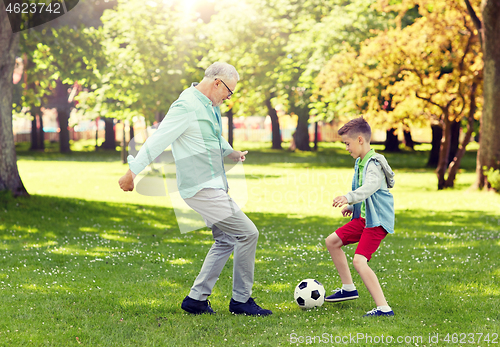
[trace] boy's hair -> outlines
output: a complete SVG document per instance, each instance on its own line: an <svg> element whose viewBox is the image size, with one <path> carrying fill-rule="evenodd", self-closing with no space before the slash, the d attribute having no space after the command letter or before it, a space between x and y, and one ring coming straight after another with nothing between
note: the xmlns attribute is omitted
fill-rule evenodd
<svg viewBox="0 0 500 347"><path fill-rule="evenodd" d="M371 141L371 128L370 126L363 117L359 117L350 121L338 130L338 134L341 136L343 135L347 135L351 137L354 135L362 134L367 141Z"/></svg>

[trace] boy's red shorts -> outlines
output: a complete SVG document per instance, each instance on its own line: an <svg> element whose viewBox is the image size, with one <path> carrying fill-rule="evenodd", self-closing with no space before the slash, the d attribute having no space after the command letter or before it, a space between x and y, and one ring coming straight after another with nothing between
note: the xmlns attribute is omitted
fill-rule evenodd
<svg viewBox="0 0 500 347"><path fill-rule="evenodd" d="M351 244L359 242L355 252L355 254L359 254L365 256L369 262L372 256L372 255L378 248L381 242L388 233L380 226L372 228L365 228L365 219L360 217L352 220L348 223L336 230L336 234L342 241L344 246L345 245Z"/></svg>

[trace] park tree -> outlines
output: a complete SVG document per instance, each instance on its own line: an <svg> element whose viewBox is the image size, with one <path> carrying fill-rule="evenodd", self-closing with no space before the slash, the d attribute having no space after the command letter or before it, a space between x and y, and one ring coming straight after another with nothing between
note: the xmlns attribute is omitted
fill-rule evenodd
<svg viewBox="0 0 500 347"><path fill-rule="evenodd" d="M311 115L315 121L325 118L318 106L311 103L311 97L315 88L315 79L331 57L341 51L343 43L348 43L354 47L358 47L367 38L373 36L374 30L381 30L387 27L392 14L377 10L373 7L374 1L359 0L341 1L302 0L288 4L290 8L284 15L288 17L291 23L288 43L285 48L286 53L279 66L280 76L279 85L289 110L298 115L296 134L296 144L298 149L310 151L308 127Z"/></svg>
<svg viewBox="0 0 500 347"><path fill-rule="evenodd" d="M75 97L82 87L90 88L98 82L99 72L106 64L100 44L99 31L95 29L101 25L100 18L104 10L115 5L116 1L101 2L92 0L87 2L81 3L65 15L47 23L21 33L20 50L26 64L26 78L22 102L18 105L29 109L35 126L36 117L40 112L41 107L57 109L59 126L59 143L61 152L70 152L68 127L70 114L75 105ZM43 139L43 127L39 136ZM39 121L43 120L40 114Z"/></svg>
<svg viewBox="0 0 500 347"><path fill-rule="evenodd" d="M17 159L12 128L12 104L13 74L14 66L19 44L19 33L14 33L11 26L21 25L21 17L18 23L11 23L7 17L4 2L0 2L0 192L9 191L15 196L29 195L28 194L21 180L17 166Z"/></svg>
<svg viewBox="0 0 500 347"><path fill-rule="evenodd" d="M74 98L82 86L89 86L97 82L99 74L99 68L106 64L100 48L100 42L99 31L92 27L81 26L77 28L66 26L54 28L48 24L43 28L36 30L32 29L21 33L21 49L27 63L25 89L22 102L19 106L29 107L31 111L31 117L35 117L41 107L57 109L59 128L59 140L60 152L70 152L68 123L71 111L75 104Z"/></svg>
<svg viewBox="0 0 500 347"><path fill-rule="evenodd" d="M225 108L226 114L243 115L270 115L272 131L272 149L281 149L281 141L280 126L276 109L277 97L279 93L278 82L279 73L277 67L285 53L283 49L286 44L287 38L284 27L289 24L282 20L277 20L274 14L274 4L281 1L270 1L253 0L244 2L224 1L217 4L215 8L216 12L204 29L206 36L206 41L205 45L207 54L201 63L204 68L212 62L219 60L225 61L235 66L240 75L240 81L234 95Z"/></svg>
<svg viewBox="0 0 500 347"><path fill-rule="evenodd" d="M14 196L28 195L19 176L12 127L12 69L19 51L20 31L29 29L36 25L50 22L45 28L61 23L62 18L67 18L69 23L77 17L88 19L89 15L102 7L92 7L99 2L91 0L85 3L90 6L80 7L78 11L70 12L66 15L55 19L52 13L46 11L35 16L28 14L10 12L8 19L6 8L14 8L16 1L5 1L0 4L0 121L0 191L11 191ZM72 73L75 68L82 67L81 61L84 60L84 66L89 66L90 59L81 57L85 54L81 51L86 49L85 45L79 47L78 33L73 30L67 34L64 29L61 37L55 41L57 48L48 53L50 50L40 42L34 44L36 39L27 44L23 44L23 48L32 47L40 45L41 51L39 57L45 55L47 63L52 58L60 58L69 49L62 49L59 45L63 45L63 39L70 37L70 45L78 52L68 53L76 55L70 59L70 63L77 61L76 65L64 66ZM19 104L29 103L38 98L43 91L37 90L23 100ZM73 10L78 1L66 1L66 10ZM59 72L52 75L64 78L64 73ZM34 81L37 79L30 79L32 83L39 82L43 85L44 81ZM40 105L31 103L29 106L36 107ZM30 50L30 58L36 55ZM103 7L110 5L115 1L111 1ZM49 30L49 36L55 32ZM72 17L73 13L78 15ZM43 73L48 76L48 72ZM85 7L87 11L82 10Z"/></svg>
<svg viewBox="0 0 500 347"><path fill-rule="evenodd" d="M278 117L275 108L276 104L282 104L288 112L298 115L296 135L297 149L310 150L309 144L308 123L311 114L310 99L315 77L331 55L339 50L344 40L357 45L370 35L370 30L384 25L386 13L378 16L366 1L308 0L293 1L281 0L266 1L262 0L250 0L243 2L228 1L219 3L216 7L217 11L207 26L207 34L210 46L206 60L226 60L236 66L242 77L235 96L238 101L234 106L235 114L268 114L271 118L273 137L273 148L281 148L281 141ZM338 16L342 16L343 20L339 21Z"/></svg>
<svg viewBox="0 0 500 347"><path fill-rule="evenodd" d="M102 47L107 60L107 66L102 69L98 88L82 92L79 96L79 112L91 119L98 117L114 118L124 122L130 122L134 116L144 116L149 124L161 121L170 105L190 82L187 72L194 70L190 65L196 66L196 57L200 58L195 37L197 24L182 10L181 1L162 1L158 0L145 3L134 1L118 1L116 8L104 12L102 19Z"/></svg>
<svg viewBox="0 0 500 347"><path fill-rule="evenodd" d="M479 188L491 189L491 184L484 172L488 170L500 170L500 123L500 0L483 0L481 6L481 12L475 11L478 7L476 3L469 0L464 0L471 18L478 33L482 50L484 63L484 80L483 89L484 105L480 121L480 136L479 140L480 146L477 157L476 174L477 175L475 186Z"/></svg>
<svg viewBox="0 0 500 347"><path fill-rule="evenodd" d="M382 2L381 10L399 12L394 28L381 32L377 36L366 41L359 51L348 46L343 53L335 56L324 69L318 80L320 99L330 104L335 112L353 116L363 113L374 126L396 125L404 120L412 119L412 123L436 121L442 129L443 137L441 142L437 172L438 188L452 187L465 147L470 140L477 108L481 108L482 61L476 33L464 5L458 3L408 0L396 5L392 5ZM467 119L468 129L463 143L453 161L448 165L452 124L463 118ZM420 17L415 19L413 24L402 28L401 21L407 9L418 8Z"/></svg>

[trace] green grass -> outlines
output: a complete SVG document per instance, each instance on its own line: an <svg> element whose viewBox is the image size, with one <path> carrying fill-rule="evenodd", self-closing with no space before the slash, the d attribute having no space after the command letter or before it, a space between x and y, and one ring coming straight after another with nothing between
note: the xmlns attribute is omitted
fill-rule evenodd
<svg viewBox="0 0 500 347"><path fill-rule="evenodd" d="M352 272L361 299L339 304L326 303L321 307L304 312L293 303L293 289L304 278L317 278L330 293L341 284L324 244L324 238L347 221L331 205L332 198L350 189L353 161L339 144L322 144L318 153L293 153L264 149L261 144L241 143L234 147L251 150L244 165L248 195L244 210L260 230L253 295L258 303L274 312L271 317L244 317L231 315L228 310L232 284L232 258L224 269L210 299L217 316L190 316L179 309L213 240L208 228L184 234L179 232L171 202L167 197L149 197L119 191L117 180L126 170L117 152L77 152L61 156L53 145L44 153L30 153L21 145L18 149L18 164L22 179L32 197L16 199L3 195L0 199L0 346L241 346L287 346L309 336L314 345L339 345L334 339L349 335L364 338L350 345L371 346L368 338L422 336L422 340L391 345L433 346L442 345L469 346L493 346L494 333L498 336L500 315L499 263L500 195L469 191L474 178L475 152L467 153L455 190L436 191L437 181L433 171L424 167L428 153L425 147L418 151L386 155L396 172L396 234L387 236L370 264L378 276L395 317L387 319L368 319L360 317L374 306L371 297L353 268ZM489 333L490 342L463 343L464 334ZM352 259L355 246L346 246L347 258ZM440 344L428 342L433 334L439 334ZM452 343L452 333L457 333L458 343ZM451 343L443 342L448 333Z"/></svg>

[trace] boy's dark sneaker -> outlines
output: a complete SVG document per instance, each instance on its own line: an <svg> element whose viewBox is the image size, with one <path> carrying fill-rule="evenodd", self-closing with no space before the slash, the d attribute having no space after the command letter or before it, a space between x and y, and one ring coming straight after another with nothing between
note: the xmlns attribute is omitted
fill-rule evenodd
<svg viewBox="0 0 500 347"><path fill-rule="evenodd" d="M377 308L374 309L370 311L366 313L368 314L363 315L363 317L380 316L394 316L394 312L392 310L388 312L384 312Z"/></svg>
<svg viewBox="0 0 500 347"><path fill-rule="evenodd" d="M202 301L193 299L188 296L186 296L183 301L181 307L184 310L189 313L194 314L205 314L203 313L213 314L215 313L212 309L208 300Z"/></svg>
<svg viewBox="0 0 500 347"><path fill-rule="evenodd" d="M262 308L256 304L253 298L249 298L247 302L244 303L235 301L234 299L231 299L229 306L229 312L236 314L242 314L254 316L264 316L271 315L273 311Z"/></svg>
<svg viewBox="0 0 500 347"><path fill-rule="evenodd" d="M351 300L359 298L358 291L356 290L350 291L346 291L342 289L337 289L335 293L325 298L325 301L330 302L337 302L342 301Z"/></svg>

